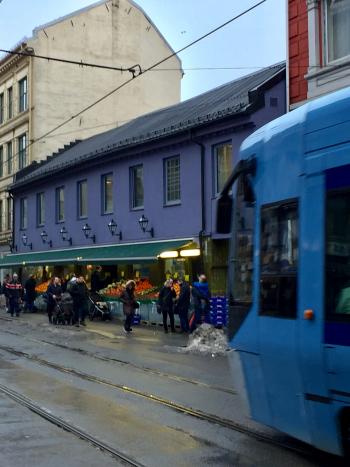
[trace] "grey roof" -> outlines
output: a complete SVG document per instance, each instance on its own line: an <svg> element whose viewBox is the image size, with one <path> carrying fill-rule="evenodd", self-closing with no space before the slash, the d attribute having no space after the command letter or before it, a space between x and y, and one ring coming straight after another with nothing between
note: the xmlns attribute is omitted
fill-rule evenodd
<svg viewBox="0 0 350 467"><path fill-rule="evenodd" d="M255 100L251 94L262 86L281 74L285 71L285 63L283 62L235 80L195 97L177 104L141 116L119 127L94 136L70 146L40 163L34 163L17 174L16 181L12 187L16 188L35 180L48 176L53 173L101 157L106 153L115 152L133 146L160 139L230 116L236 115L254 108Z"/></svg>

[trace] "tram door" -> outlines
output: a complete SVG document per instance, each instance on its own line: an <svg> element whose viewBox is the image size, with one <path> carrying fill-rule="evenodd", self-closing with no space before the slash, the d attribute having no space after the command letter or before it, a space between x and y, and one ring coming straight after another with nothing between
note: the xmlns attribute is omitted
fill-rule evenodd
<svg viewBox="0 0 350 467"><path fill-rule="evenodd" d="M341 399L350 404L350 166L346 166L326 171L326 214L325 263L325 312L326 316L324 333L326 360L330 393L332 398Z"/></svg>
<svg viewBox="0 0 350 467"><path fill-rule="evenodd" d="M303 388L298 355L297 284L298 279L299 245L299 210L298 201L294 199L271 205L263 205L261 209L260 230L260 272L259 327L261 361L271 417L270 424L275 427L298 438L307 439L307 428L303 397Z"/></svg>

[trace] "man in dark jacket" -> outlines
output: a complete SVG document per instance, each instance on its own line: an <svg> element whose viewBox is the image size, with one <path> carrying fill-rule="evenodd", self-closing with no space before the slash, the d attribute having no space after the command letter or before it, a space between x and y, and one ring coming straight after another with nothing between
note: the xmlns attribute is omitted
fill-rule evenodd
<svg viewBox="0 0 350 467"><path fill-rule="evenodd" d="M180 293L176 303L176 311L178 312L180 321L181 331L184 332L189 332L188 312L190 304L191 292L189 284L182 279L179 280L180 289Z"/></svg>
<svg viewBox="0 0 350 467"><path fill-rule="evenodd" d="M72 286L70 290L70 293L73 299L74 317L75 326L78 327L81 325L86 326L85 319L88 312L88 290L83 276L79 276L76 281Z"/></svg>
<svg viewBox="0 0 350 467"><path fill-rule="evenodd" d="M29 312L33 312L34 310L34 303L36 296L36 290L35 292L36 284L35 276L33 273L26 282L25 285L25 298L26 308Z"/></svg>
<svg viewBox="0 0 350 467"><path fill-rule="evenodd" d="M206 276L203 274L201 274L198 281L193 283L192 290L192 295L195 314L195 318L191 327L190 331L193 332L197 326L202 324L203 318L206 323L210 324L210 300L211 296Z"/></svg>
<svg viewBox="0 0 350 467"><path fill-rule="evenodd" d="M135 314L135 309L139 306L135 298L135 290L136 284L134 280L130 280L125 284L125 289L121 295L120 299L123 304L123 311L125 318L125 320L123 329L125 333L129 333L132 331L131 324L133 323L133 319Z"/></svg>
<svg viewBox="0 0 350 467"><path fill-rule="evenodd" d="M9 302L9 312L13 318L14 314L15 312L18 318L20 314L20 304L22 297L23 293L23 289L21 284L16 273L14 273L11 281L10 281L5 285Z"/></svg>
<svg viewBox="0 0 350 467"><path fill-rule="evenodd" d="M97 266L95 270L92 272L91 277L91 291L92 293L97 292L101 289L102 289L104 285L104 281L102 279L102 268L101 266Z"/></svg>
<svg viewBox="0 0 350 467"><path fill-rule="evenodd" d="M161 312L163 316L163 320L164 332L168 334L167 316L169 315L170 320L171 332L176 333L174 321L174 300L176 297L176 293L173 287L173 283L172 279L168 279L164 284L159 293L158 305L159 304Z"/></svg>
<svg viewBox="0 0 350 467"><path fill-rule="evenodd" d="M58 277L54 277L51 281L47 289L46 293L48 297L47 313L48 313L49 322L52 323L52 317L54 309L57 304L57 301L61 299L62 291L61 287L60 280Z"/></svg>

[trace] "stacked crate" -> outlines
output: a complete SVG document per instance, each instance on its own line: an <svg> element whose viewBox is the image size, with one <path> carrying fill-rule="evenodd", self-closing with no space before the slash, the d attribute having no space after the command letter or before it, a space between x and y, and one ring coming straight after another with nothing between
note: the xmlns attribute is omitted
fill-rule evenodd
<svg viewBox="0 0 350 467"><path fill-rule="evenodd" d="M215 326L226 326L227 322L228 306L228 302L226 296L219 296L217 297L212 297L210 301L211 307L210 315L211 317L211 324Z"/></svg>

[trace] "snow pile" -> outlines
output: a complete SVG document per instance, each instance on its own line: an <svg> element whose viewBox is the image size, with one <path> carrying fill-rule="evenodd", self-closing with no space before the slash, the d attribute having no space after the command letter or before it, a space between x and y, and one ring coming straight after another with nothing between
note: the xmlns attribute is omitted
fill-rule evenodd
<svg viewBox="0 0 350 467"><path fill-rule="evenodd" d="M189 342L187 346L184 350L186 352L190 352L203 354L220 355L224 355L228 349L228 345L226 337L223 330L217 329L212 326L208 324L204 323L193 332L189 337Z"/></svg>

